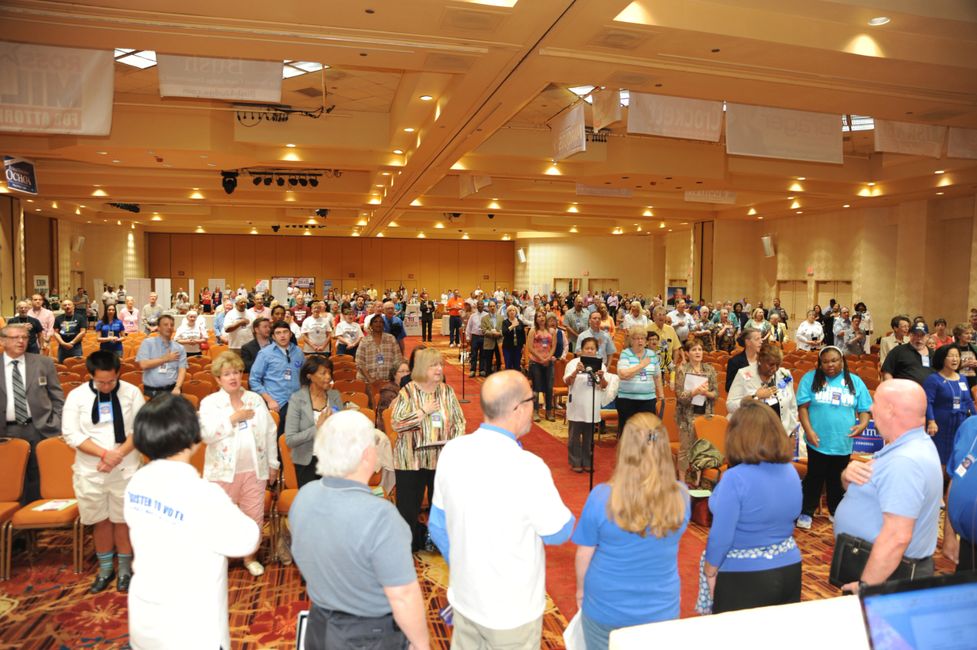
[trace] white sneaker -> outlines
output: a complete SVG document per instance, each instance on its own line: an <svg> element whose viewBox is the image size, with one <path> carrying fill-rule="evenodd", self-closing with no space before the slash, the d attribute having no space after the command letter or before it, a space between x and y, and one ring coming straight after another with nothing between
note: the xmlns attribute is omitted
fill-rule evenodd
<svg viewBox="0 0 977 650"><path fill-rule="evenodd" d="M258 577L264 574L264 567L256 560L252 560L245 563L245 567L253 577Z"/></svg>
<svg viewBox="0 0 977 650"><path fill-rule="evenodd" d="M807 515L801 514L798 518L796 522L796 527L803 529L811 529L812 525L812 517Z"/></svg>

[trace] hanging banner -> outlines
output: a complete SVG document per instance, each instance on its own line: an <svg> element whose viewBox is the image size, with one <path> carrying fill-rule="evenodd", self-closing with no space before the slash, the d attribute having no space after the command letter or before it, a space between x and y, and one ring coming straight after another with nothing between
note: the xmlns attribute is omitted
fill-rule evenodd
<svg viewBox="0 0 977 650"><path fill-rule="evenodd" d="M698 202L724 204L736 204L737 193L723 190L685 190L683 199L687 202Z"/></svg>
<svg viewBox="0 0 977 650"><path fill-rule="evenodd" d="M8 188L14 190L35 195L37 194L37 186L34 163L25 159L16 158L8 156L4 156L4 165L6 182Z"/></svg>
<svg viewBox="0 0 977 650"><path fill-rule="evenodd" d="M577 196L602 196L611 197L630 198L632 195L632 190L629 188L618 188L603 186L593 186L577 183L575 192Z"/></svg>
<svg viewBox="0 0 977 650"><path fill-rule="evenodd" d="M840 115L819 113L728 103L726 113L726 150L728 154L843 164L843 144Z"/></svg>
<svg viewBox="0 0 977 650"><path fill-rule="evenodd" d="M622 120L622 115L620 95L620 90L600 90L595 92L591 95L593 102L592 106L593 112L593 128L595 132L605 127Z"/></svg>
<svg viewBox="0 0 977 650"><path fill-rule="evenodd" d="M947 139L947 158L977 159L977 129L969 129L957 127L950 127Z"/></svg>
<svg viewBox="0 0 977 650"><path fill-rule="evenodd" d="M112 51L105 51L0 42L0 115L0 131L24 133L49 133L109 136L111 126L114 73Z"/></svg>
<svg viewBox="0 0 977 650"><path fill-rule="evenodd" d="M492 180L491 176L481 175L464 174L459 177L459 198L463 198L478 191L483 188L492 184Z"/></svg>
<svg viewBox="0 0 977 650"><path fill-rule="evenodd" d="M276 103L281 101L283 61L266 61L157 54L160 96L245 100Z"/></svg>
<svg viewBox="0 0 977 650"><path fill-rule="evenodd" d="M643 93L630 92L627 131L632 133L715 142L719 141L722 123L722 102L672 97Z"/></svg>
<svg viewBox="0 0 977 650"><path fill-rule="evenodd" d="M875 150L881 152L909 154L941 158L947 127L915 123L899 122L876 119L874 125Z"/></svg>
<svg viewBox="0 0 977 650"><path fill-rule="evenodd" d="M584 103L580 102L553 119L549 125L551 129L552 141L553 160L557 161L565 159L576 153L586 151L586 141L584 111Z"/></svg>

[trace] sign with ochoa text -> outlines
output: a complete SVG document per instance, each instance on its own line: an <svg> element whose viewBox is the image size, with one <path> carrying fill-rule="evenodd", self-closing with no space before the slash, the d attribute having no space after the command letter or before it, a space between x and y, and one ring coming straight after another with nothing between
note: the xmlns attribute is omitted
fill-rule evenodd
<svg viewBox="0 0 977 650"><path fill-rule="evenodd" d="M33 162L23 159L4 156L4 166L6 182L8 188L14 190L35 195L37 194L37 185L35 172L35 168Z"/></svg>

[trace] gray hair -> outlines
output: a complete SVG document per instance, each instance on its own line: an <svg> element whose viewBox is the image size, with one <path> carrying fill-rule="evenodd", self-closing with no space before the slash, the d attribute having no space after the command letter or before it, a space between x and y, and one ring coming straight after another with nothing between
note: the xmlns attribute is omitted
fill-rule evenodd
<svg viewBox="0 0 977 650"><path fill-rule="evenodd" d="M315 434L313 452L318 460L317 471L321 476L344 477L354 472L360 463L363 453L369 446L376 446L375 427L366 416L357 411L349 410L331 415Z"/></svg>

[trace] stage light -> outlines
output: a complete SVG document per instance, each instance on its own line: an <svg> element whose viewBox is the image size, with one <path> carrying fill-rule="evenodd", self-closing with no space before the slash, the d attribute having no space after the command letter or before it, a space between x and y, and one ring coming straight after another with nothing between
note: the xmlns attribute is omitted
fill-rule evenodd
<svg viewBox="0 0 977 650"><path fill-rule="evenodd" d="M308 184L308 180L307 178L303 176L298 179L299 184L303 187L306 187Z"/></svg>
<svg viewBox="0 0 977 650"><path fill-rule="evenodd" d="M318 187L319 182L317 177L310 177L308 181L310 186L314 187Z"/></svg>
<svg viewBox="0 0 977 650"><path fill-rule="evenodd" d="M259 176L253 176L252 181L255 186L260 185L262 178Z"/></svg>
<svg viewBox="0 0 977 650"><path fill-rule="evenodd" d="M238 171L221 171L222 181L222 186L226 194L233 194L237 186Z"/></svg>
<svg viewBox="0 0 977 650"><path fill-rule="evenodd" d="M273 180L271 176L265 176L263 180L264 185L266 186L270 186Z"/></svg>
<svg viewBox="0 0 977 650"><path fill-rule="evenodd" d="M276 184L280 187L284 186L285 182L285 181L284 177L280 176L279 175L276 179Z"/></svg>
<svg viewBox="0 0 977 650"><path fill-rule="evenodd" d="M298 179L294 176L290 176L288 180L289 185L295 187L293 186L297 186L298 182Z"/></svg>

